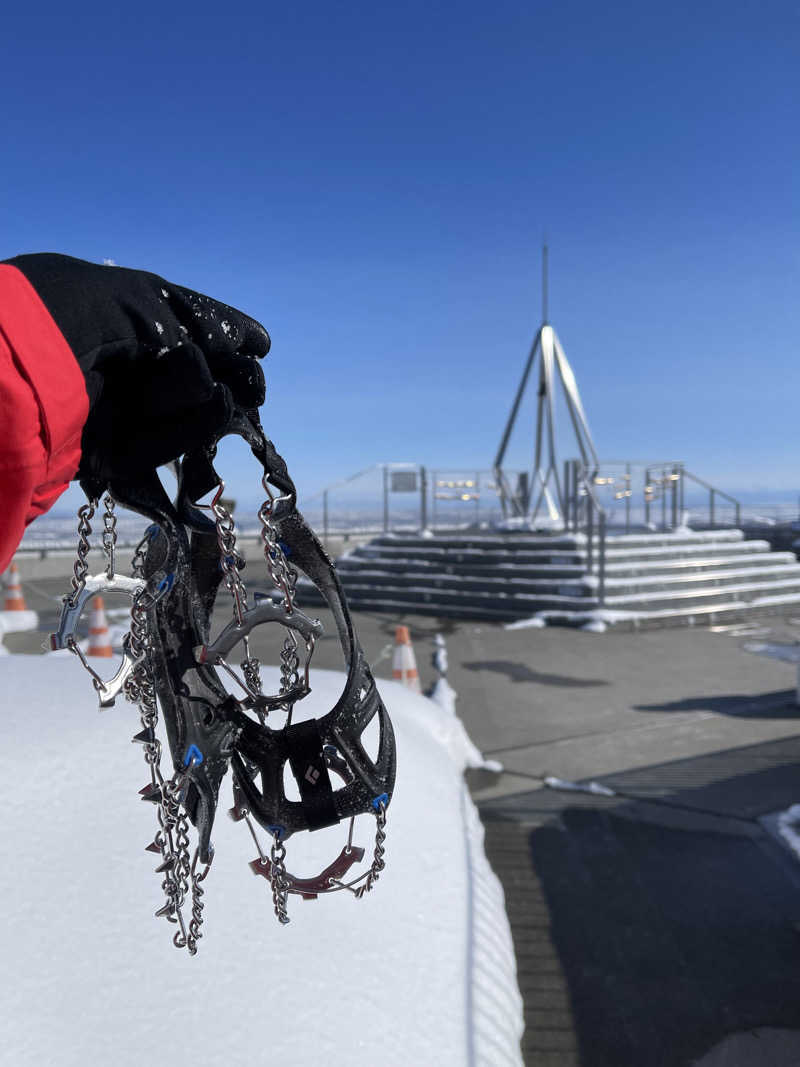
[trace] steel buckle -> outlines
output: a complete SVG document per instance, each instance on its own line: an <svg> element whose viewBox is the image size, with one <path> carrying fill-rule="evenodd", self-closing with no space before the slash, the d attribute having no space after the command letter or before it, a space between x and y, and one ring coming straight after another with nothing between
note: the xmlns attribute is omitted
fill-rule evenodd
<svg viewBox="0 0 800 1067"><path fill-rule="evenodd" d="M86 579L83 587L74 599L69 596L64 598L58 630L50 635L50 647L53 651L67 649L74 653L91 676L101 709L113 706L116 698L123 689L138 660L131 655L127 641L125 642L122 662L115 675L107 681L101 678L90 664L75 640L77 625L88 602L100 594L125 593L133 600L146 584L145 580L119 575L109 576L105 572Z"/></svg>

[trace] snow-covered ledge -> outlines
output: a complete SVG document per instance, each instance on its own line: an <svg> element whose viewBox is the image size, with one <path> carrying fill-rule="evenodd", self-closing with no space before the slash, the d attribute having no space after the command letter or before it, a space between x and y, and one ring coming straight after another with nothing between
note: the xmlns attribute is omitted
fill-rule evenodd
<svg viewBox="0 0 800 1067"><path fill-rule="evenodd" d="M206 883L204 936L194 960L170 946L171 926L152 917L161 902L155 857L143 850L155 831L154 810L137 799L146 774L140 748L129 742L139 725L136 710L125 702L99 716L89 680L75 658L8 656L0 661L4 706L0 724L0 766L5 814L4 860L0 880L4 911L4 1058L17 1067L54 1063L68 1067L95 1061L130 1067L176 1055L181 1063L347 1064L356 1067L420 1065L518 1067L522 1062L519 1046L523 1025L511 938L501 888L484 855L481 824L463 781L463 767L473 758L461 722L446 709L391 682L379 683L398 736L398 780L387 823L387 867L374 891L359 902L345 892L307 903L290 897L291 924L280 928L273 916L269 885L247 868L255 850L244 826L226 819L226 783L215 830L216 860ZM297 874L319 868L341 848L344 830L336 828L290 838L286 865ZM319 671L312 674L314 692L307 700L317 714L329 709L343 687L343 674ZM369 847L375 827L368 817L357 827L355 841ZM265 670L266 685L274 684L277 672Z"/></svg>

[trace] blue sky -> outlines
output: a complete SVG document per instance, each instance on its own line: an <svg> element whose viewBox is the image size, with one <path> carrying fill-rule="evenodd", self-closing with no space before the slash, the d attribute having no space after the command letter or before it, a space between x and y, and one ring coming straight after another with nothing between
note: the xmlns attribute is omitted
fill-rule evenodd
<svg viewBox="0 0 800 1067"><path fill-rule="evenodd" d="M1 256L46 249L146 268L235 304L262 320L273 336L264 422L300 486L302 496L375 461L414 460L434 466L490 466L540 314L540 244L545 232L551 249L550 315L574 367L600 455L683 459L698 473L726 487L799 488L796 429L800 373L798 369L798 105L800 13L790 2L677 4L501 3L487 4L231 4L226 9L145 4L121 14L92 4L4 16L0 50ZM250 495L243 476L227 472L235 492ZM528 452L527 434L518 434L511 458Z"/></svg>

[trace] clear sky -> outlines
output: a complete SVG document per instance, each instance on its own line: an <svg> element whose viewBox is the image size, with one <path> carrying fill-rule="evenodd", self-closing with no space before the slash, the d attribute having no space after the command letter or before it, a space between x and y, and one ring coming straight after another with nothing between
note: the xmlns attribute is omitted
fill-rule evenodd
<svg viewBox="0 0 800 1067"><path fill-rule="evenodd" d="M345 3L189 5L37 5L28 16L4 12L0 37L0 256L46 249L146 268L235 304L263 321L273 337L264 423L306 494L378 460L414 460L434 466L490 466L540 315L540 245L545 232L551 249L550 315L575 369L598 450L605 457L677 458L724 487L800 487L797 457L799 254L800 8L789 2L624 3ZM251 488L228 476L237 492Z"/></svg>

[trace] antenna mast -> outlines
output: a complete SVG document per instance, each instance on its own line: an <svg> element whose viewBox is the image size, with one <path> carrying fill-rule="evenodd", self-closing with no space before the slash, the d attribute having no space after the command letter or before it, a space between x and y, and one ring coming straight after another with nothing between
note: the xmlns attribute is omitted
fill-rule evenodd
<svg viewBox="0 0 800 1067"><path fill-rule="evenodd" d="M547 325L548 321L548 247L546 241L543 243L542 256L542 323Z"/></svg>
<svg viewBox="0 0 800 1067"><path fill-rule="evenodd" d="M576 379L555 331L548 321L548 246L545 239L542 246L542 323L533 341L494 463L494 472L504 516L523 517L534 523L542 506L550 519L566 522L568 491L566 484L562 485L559 473L559 461L556 451L555 412L556 388L560 382L583 467L596 470L599 464L578 390ZM540 358L533 470L518 473L516 488L512 487L503 468L503 461L537 354Z"/></svg>

